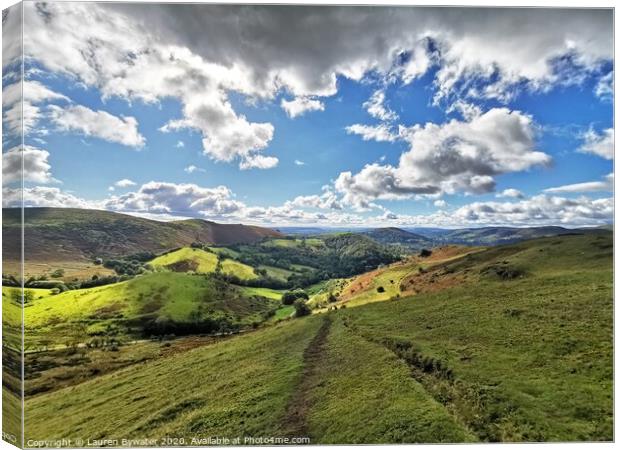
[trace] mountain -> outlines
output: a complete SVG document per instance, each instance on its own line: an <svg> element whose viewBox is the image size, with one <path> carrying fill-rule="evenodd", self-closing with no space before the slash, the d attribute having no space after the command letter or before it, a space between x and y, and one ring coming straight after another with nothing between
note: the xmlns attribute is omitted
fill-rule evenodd
<svg viewBox="0 0 620 450"><path fill-rule="evenodd" d="M363 234L382 244L389 245L401 245L411 249L419 249L433 246L433 241L427 237L398 228L392 227L385 228L378 228L364 232Z"/></svg>
<svg viewBox="0 0 620 450"><path fill-rule="evenodd" d="M161 222L108 211L66 208L26 208L24 232L25 240L25 252L27 261L41 263L52 261L84 261L100 258L116 257L143 252L157 253L168 250L189 245L193 242L200 242L218 245L226 245L238 243L254 243L268 237L282 237L279 232L266 228L236 224L220 224L204 220L196 219L167 222ZM3 209L3 255L5 261L20 261L20 208Z"/></svg>
<svg viewBox="0 0 620 450"><path fill-rule="evenodd" d="M514 243L530 239L562 235L581 234L587 234L600 232L599 229L586 228L578 229L569 229L557 226L546 226L544 227L518 228L512 227L493 227L475 228L452 230L445 230L445 233L437 233L432 237L436 242L450 244L481 245L497 245Z"/></svg>

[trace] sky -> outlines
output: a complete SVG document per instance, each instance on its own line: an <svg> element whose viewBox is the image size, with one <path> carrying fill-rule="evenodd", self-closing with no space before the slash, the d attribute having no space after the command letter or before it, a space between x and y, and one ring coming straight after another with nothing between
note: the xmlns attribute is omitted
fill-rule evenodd
<svg viewBox="0 0 620 450"><path fill-rule="evenodd" d="M20 47L10 36L19 34L22 11L15 6L3 14L3 207L42 206L106 209L161 220L194 217L217 221L272 226L413 226L454 227L563 225L569 227L605 225L613 221L613 10L559 9L194 5L190 4L24 3L23 103Z"/></svg>

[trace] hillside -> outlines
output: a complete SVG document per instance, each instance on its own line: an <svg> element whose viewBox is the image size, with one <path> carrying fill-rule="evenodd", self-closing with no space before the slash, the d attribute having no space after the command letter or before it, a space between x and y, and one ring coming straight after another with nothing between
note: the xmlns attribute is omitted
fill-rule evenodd
<svg viewBox="0 0 620 450"><path fill-rule="evenodd" d="M382 244L389 245L400 245L411 250L419 250L423 248L429 248L433 246L433 241L427 237L394 227L389 227L387 228L379 228L364 232L365 235Z"/></svg>
<svg viewBox="0 0 620 450"><path fill-rule="evenodd" d="M117 257L144 252L160 253L164 251L189 245L195 241L220 245L257 242L267 237L279 237L281 233L265 228L234 224L221 224L197 219L168 222L162 222L106 211L62 208L25 208L26 273L43 273L47 268L70 267L76 264L88 265L95 258ZM12 269L19 260L20 209L3 209L3 255L6 269Z"/></svg>
<svg viewBox="0 0 620 450"><path fill-rule="evenodd" d="M27 439L41 439L53 432L56 437L114 438L143 433L154 439L172 435L186 439L185 445L199 445L190 439L195 436L309 436L312 443L388 443L490 441L613 440L613 242L611 233L597 235L559 236L492 248L431 263L411 277L420 292L399 299L349 307L289 321L268 328L96 378L76 386L26 399ZM421 288L441 284L440 290ZM452 278L457 281L442 285L442 280Z"/></svg>
<svg viewBox="0 0 620 450"><path fill-rule="evenodd" d="M28 289L33 294L24 309L26 336L27 344L35 348L46 342L52 345L70 345L75 342L83 343L107 336L125 340L170 334L214 333L234 330L263 322L273 315L281 304L255 292L250 293L215 278L171 272L159 272L137 277L129 281L87 289L72 290L54 295L52 291L41 289ZM19 306L10 301L13 288L3 287L3 323L10 328L19 326Z"/></svg>
<svg viewBox="0 0 620 450"><path fill-rule="evenodd" d="M524 228L510 227L490 227L457 229L453 230L447 229L426 228L412 229L410 230L422 235L433 241L435 245L448 244L453 244L481 246L489 246L514 243L530 239L560 235L575 234L596 234L605 231L601 228L589 228L569 229L558 226L546 226L542 227L528 227Z"/></svg>

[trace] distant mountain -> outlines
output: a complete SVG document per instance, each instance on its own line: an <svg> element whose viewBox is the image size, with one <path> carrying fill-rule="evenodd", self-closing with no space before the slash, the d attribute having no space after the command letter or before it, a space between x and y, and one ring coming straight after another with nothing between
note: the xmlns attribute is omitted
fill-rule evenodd
<svg viewBox="0 0 620 450"><path fill-rule="evenodd" d="M257 242L267 237L282 237L282 233L266 228L236 224L223 224L197 219L167 222L161 222L113 212L95 210L64 208L25 208L25 251L27 260L31 262L91 260L95 258L117 257L142 252L151 252L156 253L188 245L195 241L220 245ZM20 208L3 209L3 257L9 261L18 261L20 257Z"/></svg>
<svg viewBox="0 0 620 450"><path fill-rule="evenodd" d="M366 228L336 227L308 227L288 226L283 227L277 227L276 230L284 234L289 235L295 235L316 236L320 235L348 232L359 232L369 230Z"/></svg>
<svg viewBox="0 0 620 450"><path fill-rule="evenodd" d="M385 228L377 228L361 233L380 243L386 245L399 245L409 248L407 249L417 250L426 247L433 247L433 240L419 234L413 233L399 228L391 227Z"/></svg>
<svg viewBox="0 0 620 450"><path fill-rule="evenodd" d="M490 246L514 243L525 240L543 237L572 234L587 234L605 231L600 228L591 228L569 229L557 226L545 226L543 227L520 228L512 227L494 227L474 228L451 230L444 230L444 232L435 232L431 238L437 243L450 244L479 245Z"/></svg>

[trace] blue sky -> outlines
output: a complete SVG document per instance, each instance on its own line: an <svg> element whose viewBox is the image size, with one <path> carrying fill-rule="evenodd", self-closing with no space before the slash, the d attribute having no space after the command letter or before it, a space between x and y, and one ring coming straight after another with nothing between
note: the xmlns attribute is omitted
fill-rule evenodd
<svg viewBox="0 0 620 450"><path fill-rule="evenodd" d="M64 4L25 8L26 82L24 86L25 148L18 147L20 124L15 122L14 65L4 62L3 139L4 206L19 204L15 160L25 158L24 195L26 206L66 206L107 209L166 220L178 217L200 217L220 221L274 225L375 226L596 225L611 222L613 214L613 107L612 98L613 61L610 11L490 10L497 27L482 25L474 9L458 20L440 10L400 10L397 19L387 7L372 13L363 8L351 8L346 12L366 25L338 28L342 20L338 8L317 8L328 39L305 24L309 13L292 7L222 8L142 5L134 8L83 2L70 9ZM244 29L200 34L187 16L202 18L206 29L212 20L233 17L248 21ZM281 36L258 25L262 13L282 22ZM524 26L507 35L500 24L516 20L531 24L536 33ZM167 27L165 18L172 14L188 23L181 31ZM439 31L425 35L424 24L439 23ZM299 36L299 42L287 35L288 22ZM97 24L87 23L95 11L100 15ZM245 33L255 33L250 49ZM420 29L406 20L410 12ZM555 21L557 26L537 27Z"/></svg>

